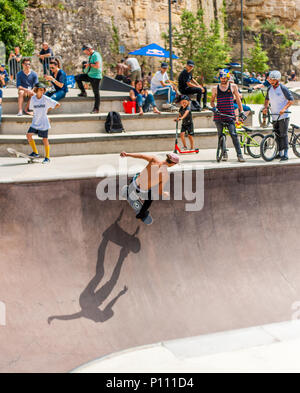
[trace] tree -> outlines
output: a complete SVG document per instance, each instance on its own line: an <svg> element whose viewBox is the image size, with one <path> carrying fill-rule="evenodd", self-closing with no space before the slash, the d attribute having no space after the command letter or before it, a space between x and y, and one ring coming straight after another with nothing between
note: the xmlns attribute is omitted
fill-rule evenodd
<svg viewBox="0 0 300 393"><path fill-rule="evenodd" d="M256 36L258 37L254 37L255 44L254 47L249 50L249 57L245 59L245 63L247 67L251 72L262 73L263 73L268 70L268 63L269 59L266 51L263 50L261 42L261 35Z"/></svg>
<svg viewBox="0 0 300 393"><path fill-rule="evenodd" d="M29 56L33 54L34 49L34 45L31 39L27 40L27 29L25 23L25 10L28 5L27 0L0 0L0 39L5 43L7 50L8 54L15 46L19 46L21 49L23 54Z"/></svg>
<svg viewBox="0 0 300 393"><path fill-rule="evenodd" d="M226 33L222 39L220 29L220 24L218 20L212 22L209 27L205 26L203 15L203 10L199 9L196 15L187 10L184 10L181 16L180 28L173 27L173 45L180 59L183 64L189 59L194 61L197 74L201 74L202 78L206 83L212 81L218 69L224 66L225 63L229 61L231 48L228 45ZM168 34L163 34L163 39L168 40Z"/></svg>

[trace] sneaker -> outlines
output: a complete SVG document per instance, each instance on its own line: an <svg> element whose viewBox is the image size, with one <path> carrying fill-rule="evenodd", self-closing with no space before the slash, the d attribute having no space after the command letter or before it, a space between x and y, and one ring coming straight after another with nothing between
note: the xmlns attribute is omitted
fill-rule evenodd
<svg viewBox="0 0 300 393"><path fill-rule="evenodd" d="M49 158L45 158L43 162L43 164L49 164L50 163L50 159Z"/></svg>
<svg viewBox="0 0 300 393"><path fill-rule="evenodd" d="M275 158L275 159L279 159L279 161L282 157L279 152L276 157Z"/></svg>
<svg viewBox="0 0 300 393"><path fill-rule="evenodd" d="M38 158L41 156L38 154L33 152L28 156L34 158Z"/></svg>
<svg viewBox="0 0 300 393"><path fill-rule="evenodd" d="M238 162L243 163L245 163L246 162L242 155L240 156L238 156Z"/></svg>
<svg viewBox="0 0 300 393"><path fill-rule="evenodd" d="M162 109L170 109L172 105L168 103L164 103L166 104L162 104Z"/></svg>
<svg viewBox="0 0 300 393"><path fill-rule="evenodd" d="M90 113L93 114L99 114L99 110L95 109Z"/></svg>
<svg viewBox="0 0 300 393"><path fill-rule="evenodd" d="M283 161L288 161L289 160L288 156L285 156L281 157L280 161L282 162Z"/></svg>
<svg viewBox="0 0 300 393"><path fill-rule="evenodd" d="M189 149L187 148L189 147L185 146L184 145L183 150L187 151Z"/></svg>
<svg viewBox="0 0 300 393"><path fill-rule="evenodd" d="M228 161L228 154L226 151L223 156L222 161Z"/></svg>
<svg viewBox="0 0 300 393"><path fill-rule="evenodd" d="M78 94L78 97L87 97L87 93L86 92L82 92Z"/></svg>
<svg viewBox="0 0 300 393"><path fill-rule="evenodd" d="M23 111L19 111L17 114L17 116L20 116L18 117L23 116Z"/></svg>

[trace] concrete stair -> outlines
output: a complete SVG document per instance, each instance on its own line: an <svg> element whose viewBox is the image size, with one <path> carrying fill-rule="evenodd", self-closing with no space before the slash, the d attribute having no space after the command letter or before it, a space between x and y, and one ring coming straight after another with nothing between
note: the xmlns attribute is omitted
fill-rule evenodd
<svg viewBox="0 0 300 393"><path fill-rule="evenodd" d="M172 130L158 130L156 131L139 131L114 134L101 133L97 134L93 133L50 135L49 140L51 147L51 156L55 157L60 156L94 154L105 154L118 153L124 150L128 152L173 151L175 142L175 132ZM25 135L0 135L0 156L8 156L7 148L10 147L22 152L30 153L30 149ZM195 146L201 149L209 149L216 148L217 144L217 130L210 128L204 129L195 129ZM39 138L35 137L40 153L43 153L42 142ZM231 138L228 138L228 146L233 148ZM264 129L264 133L268 133L272 129ZM260 128L259 132L263 131Z"/></svg>
<svg viewBox="0 0 300 393"><path fill-rule="evenodd" d="M175 135L175 123L176 113L162 112L160 116L151 112L142 116L135 114L124 114L122 102L129 98L127 94L101 92L101 114L90 114L94 100L90 90L87 98L77 97L78 90L70 92L68 96L61 102L62 106L59 110L53 111L49 116L51 123L51 128L49 135L52 156L115 153L125 150L130 152L143 151L173 150ZM30 152L26 138L26 133L33 118L29 116L16 117L17 107L16 91L4 91L2 123L0 130L0 156L7 156L7 146L23 151ZM216 144L216 131L212 113L207 111L193 113L196 144L199 148L214 148ZM109 111L116 111L120 113L125 132L120 134L107 134L105 130L105 120ZM166 101L166 97L160 96L155 99L159 107ZM247 126L252 126L252 115L246 121Z"/></svg>

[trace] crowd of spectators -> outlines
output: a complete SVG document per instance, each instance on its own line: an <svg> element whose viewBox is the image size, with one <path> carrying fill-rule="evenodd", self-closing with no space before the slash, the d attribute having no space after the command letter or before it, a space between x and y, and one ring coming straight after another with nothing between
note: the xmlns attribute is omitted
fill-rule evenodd
<svg viewBox="0 0 300 393"><path fill-rule="evenodd" d="M145 73L137 58L127 56L119 61L116 67L116 80L123 82L131 86L130 99L136 102L136 109L140 115L152 109L154 113L160 114L153 96L166 95L166 101L161 107L166 110L176 110L174 103L177 96L184 95L190 97L195 96L199 109L205 109L207 102L207 88L199 82L199 78L194 76L195 63L188 59L176 82L169 79L168 72L169 65L163 61L157 71ZM31 69L31 58L23 57L18 46L11 52L8 59L8 73L4 64L0 65L0 88L6 87L9 82L14 80L18 89L18 116L25 114L32 115L29 109L34 87L39 82L37 73ZM79 97L87 97L86 84L90 83L94 96L94 105L91 113L96 114L100 111L100 85L102 78L102 72L103 64L101 55L91 45L87 44L82 46L82 52L87 56L87 60L82 63L82 72L74 77L80 92ZM46 95L57 101L64 99L68 92L68 78L61 65L60 59L54 55L53 51L47 42L43 42L41 49L38 53L38 57L43 69L43 79L50 85ZM260 73L250 72L246 69L243 73L249 77L256 78L260 83L257 87L267 84L268 73ZM296 72L292 70L285 76L287 81L297 81ZM2 90L0 96L2 102ZM23 111L24 101L26 104Z"/></svg>

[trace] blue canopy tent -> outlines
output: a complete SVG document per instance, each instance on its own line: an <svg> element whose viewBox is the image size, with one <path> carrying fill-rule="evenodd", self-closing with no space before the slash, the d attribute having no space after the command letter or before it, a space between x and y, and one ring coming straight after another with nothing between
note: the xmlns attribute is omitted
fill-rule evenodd
<svg viewBox="0 0 300 393"><path fill-rule="evenodd" d="M154 43L136 50L128 53L131 54L129 55L156 57L170 58L170 52L166 50L158 45ZM178 57L174 53L172 57L174 59L178 59Z"/></svg>

